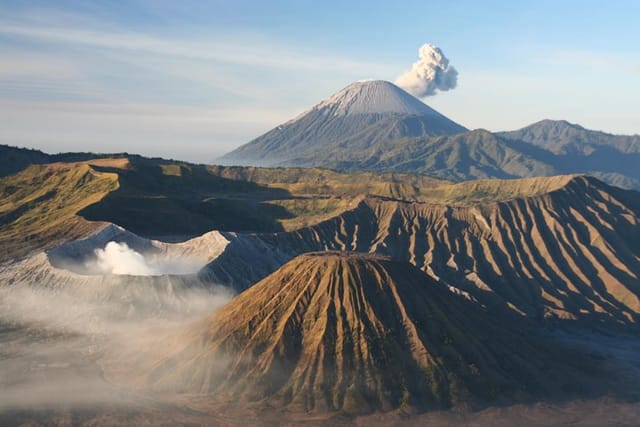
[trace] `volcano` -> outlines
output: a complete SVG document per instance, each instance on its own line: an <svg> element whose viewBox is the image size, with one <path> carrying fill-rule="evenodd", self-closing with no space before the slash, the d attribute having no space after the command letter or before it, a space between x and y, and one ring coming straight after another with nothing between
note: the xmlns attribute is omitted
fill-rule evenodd
<svg viewBox="0 0 640 427"><path fill-rule="evenodd" d="M275 128L263 135L216 160L220 164L269 166L306 166L319 165L320 160L330 153L350 158L350 152L373 147L384 142L405 137L432 136L455 134L466 130L465 128L442 115L402 89L387 81L373 80L355 82L316 105L306 112L290 121Z"/></svg>
<svg viewBox="0 0 640 427"><path fill-rule="evenodd" d="M448 406L461 402L530 396L543 391L546 397L567 384L580 384L575 369L566 362L577 358L556 347L547 346L530 336L526 337L504 325L510 323L489 316L482 308L449 291L409 264L371 255L340 252L323 252L301 255L241 294L206 320L159 343L161 358L155 350L149 350L155 359L141 362L145 386L191 394L203 394L251 402L262 402L309 411L359 413L400 408L425 409Z"/></svg>

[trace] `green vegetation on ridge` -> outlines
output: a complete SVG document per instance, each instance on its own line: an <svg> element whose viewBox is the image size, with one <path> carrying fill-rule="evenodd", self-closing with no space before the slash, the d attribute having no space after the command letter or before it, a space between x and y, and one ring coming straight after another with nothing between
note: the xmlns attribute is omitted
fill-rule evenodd
<svg viewBox="0 0 640 427"><path fill-rule="evenodd" d="M77 212L99 201L106 195L118 188L118 174L98 171L86 163L67 164L32 165L19 174L0 179L0 255L0 262L14 258L18 258L37 248L49 248L67 240L79 238L96 227L75 214Z"/></svg>

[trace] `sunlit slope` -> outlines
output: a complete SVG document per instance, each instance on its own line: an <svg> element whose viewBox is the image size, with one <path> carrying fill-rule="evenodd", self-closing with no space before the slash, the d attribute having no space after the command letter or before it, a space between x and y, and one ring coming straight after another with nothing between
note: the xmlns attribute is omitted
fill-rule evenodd
<svg viewBox="0 0 640 427"><path fill-rule="evenodd" d="M636 323L640 318L640 194L611 187L593 178L576 176L520 180L472 182L434 189L429 203L411 203L371 198L365 200L357 208L314 226L287 233L237 236L207 269L211 279L230 283L242 288L265 276L288 259L305 251L332 249L384 254L410 262L434 277L459 289L485 304L501 306L537 319L549 317L591 319L599 322ZM268 254L259 259L257 253Z"/></svg>
<svg viewBox="0 0 640 427"><path fill-rule="evenodd" d="M564 386L580 384L574 364L585 366L572 354L546 346L534 337L524 338L475 305L452 293L409 264L352 253L313 253L297 257L233 300L205 321L156 344L160 355L150 350L152 361L142 362L141 372L147 372L143 381L147 386L189 393L205 393L217 397L253 401L267 400L272 405L289 405L309 411L343 411L356 413L401 408L429 409L474 400L484 401L502 397L512 400L539 394L557 395ZM144 349L137 357L146 361Z"/></svg>
<svg viewBox="0 0 640 427"><path fill-rule="evenodd" d="M96 229L100 224L93 224L78 216L77 212L99 201L108 194L118 188L117 174L99 171L90 163L54 163L46 165L33 165L16 175L6 177L0 180L0 255L0 261L22 257L33 249L49 248L68 240L79 238ZM125 167L126 160L98 160L93 164L108 165L112 167Z"/></svg>

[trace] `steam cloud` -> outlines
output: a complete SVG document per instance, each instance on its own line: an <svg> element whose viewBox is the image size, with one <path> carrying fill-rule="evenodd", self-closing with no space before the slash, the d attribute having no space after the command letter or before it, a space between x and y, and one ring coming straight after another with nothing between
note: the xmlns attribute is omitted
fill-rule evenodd
<svg viewBox="0 0 640 427"><path fill-rule="evenodd" d="M186 260L157 260L151 261L147 259L140 253L132 249L125 243L111 241L106 244L104 249L96 249L94 251L96 258L87 264L86 266L96 274L132 275L143 276L147 276L169 274L184 274L197 273L200 264Z"/></svg>
<svg viewBox="0 0 640 427"><path fill-rule="evenodd" d="M448 60L440 48L429 44L425 44L418 49L419 60L412 65L411 69L396 78L395 84L415 96L420 98L435 95L437 91L446 91L456 88L458 73L456 69L450 65Z"/></svg>
<svg viewBox="0 0 640 427"><path fill-rule="evenodd" d="M144 257L139 253L130 248L126 243L119 243L111 241L107 243L104 249L95 249L97 267L105 274L128 275L154 275L154 269L149 266Z"/></svg>

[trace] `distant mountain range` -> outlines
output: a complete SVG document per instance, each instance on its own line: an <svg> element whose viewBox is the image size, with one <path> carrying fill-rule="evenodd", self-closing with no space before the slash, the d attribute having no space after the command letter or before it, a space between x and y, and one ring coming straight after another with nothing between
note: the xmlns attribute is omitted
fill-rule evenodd
<svg viewBox="0 0 640 427"><path fill-rule="evenodd" d="M304 113L216 160L219 164L232 165L282 166L320 166L346 171L404 172L425 174L455 180L470 180L482 178L508 178L542 176L572 173L586 173L620 187L640 189L640 135L620 136L585 129L578 125L563 121L544 120L515 131L494 133L484 130L468 130L444 116L393 84L385 81L366 81L353 83Z"/></svg>

